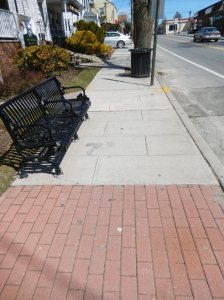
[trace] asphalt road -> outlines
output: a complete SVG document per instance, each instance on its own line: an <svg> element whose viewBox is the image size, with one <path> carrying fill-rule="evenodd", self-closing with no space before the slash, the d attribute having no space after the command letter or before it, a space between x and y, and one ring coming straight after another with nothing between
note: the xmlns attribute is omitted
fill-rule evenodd
<svg viewBox="0 0 224 300"><path fill-rule="evenodd" d="M156 72L161 75L170 89L201 135L224 166L224 40L221 40L216 43L214 42L193 42L193 38L188 36L168 35L158 36L158 42L156 66Z"/></svg>

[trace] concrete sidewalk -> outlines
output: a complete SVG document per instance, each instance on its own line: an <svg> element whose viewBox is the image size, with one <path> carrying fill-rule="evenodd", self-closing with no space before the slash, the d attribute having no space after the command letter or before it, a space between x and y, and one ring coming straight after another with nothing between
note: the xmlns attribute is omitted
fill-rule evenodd
<svg viewBox="0 0 224 300"><path fill-rule="evenodd" d="M166 95L168 88L160 85L156 79L155 86L150 87L150 79L132 79L124 68L129 66L129 52L125 49L115 51L112 58L97 75L87 90L92 102L90 117L82 126L79 135L81 139L72 144L62 163L63 177L55 178L49 174L32 174L26 179L16 179L12 186L0 197L0 300L74 300L219 300L224 299L224 227L223 194L213 173L199 151Z"/></svg>
<svg viewBox="0 0 224 300"><path fill-rule="evenodd" d="M75 184L90 185L109 184L114 185L119 184L217 184L217 181L177 115L164 91L165 87L161 87L156 79L154 87L150 86L150 78L134 79L124 68L130 66L130 53L127 49L115 50L113 57L98 73L88 88L87 93L92 102L90 117L81 127L79 133L80 140L71 145L61 165L64 175L60 178L55 178L50 174L32 174L26 179L17 179L13 185Z"/></svg>

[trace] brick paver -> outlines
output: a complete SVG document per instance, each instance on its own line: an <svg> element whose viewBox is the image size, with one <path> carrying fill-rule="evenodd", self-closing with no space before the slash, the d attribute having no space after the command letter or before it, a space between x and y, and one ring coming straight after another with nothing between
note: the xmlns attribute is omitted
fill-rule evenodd
<svg viewBox="0 0 224 300"><path fill-rule="evenodd" d="M87 300L106 299L136 300L189 299L201 300L212 299L224 299L224 211L216 199L216 191L221 192L218 187L202 186L173 186L32 186L12 187L0 197L0 300L21 299L83 299Z"/></svg>

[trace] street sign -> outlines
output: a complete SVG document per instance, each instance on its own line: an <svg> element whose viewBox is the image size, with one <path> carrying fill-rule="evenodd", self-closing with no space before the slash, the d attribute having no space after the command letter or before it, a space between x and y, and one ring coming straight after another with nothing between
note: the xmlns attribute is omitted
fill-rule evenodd
<svg viewBox="0 0 224 300"><path fill-rule="evenodd" d="M160 6L158 18L161 19L165 18L164 17L164 6L165 0L160 0ZM151 15L154 20L156 16L156 5L158 0L152 0Z"/></svg>

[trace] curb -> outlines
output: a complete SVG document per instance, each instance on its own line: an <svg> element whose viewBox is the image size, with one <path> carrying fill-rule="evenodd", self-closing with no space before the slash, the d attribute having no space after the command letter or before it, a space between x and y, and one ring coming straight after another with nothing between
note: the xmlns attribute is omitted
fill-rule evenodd
<svg viewBox="0 0 224 300"><path fill-rule="evenodd" d="M167 89L163 89L166 95L177 114L197 147L204 158L210 167L213 172L223 191L224 191L224 169L221 162L210 148L198 131L195 128L195 127L188 117L183 109L180 105L171 91ZM166 86L166 84L165 79L161 76L157 74L156 77L159 82L161 86Z"/></svg>

